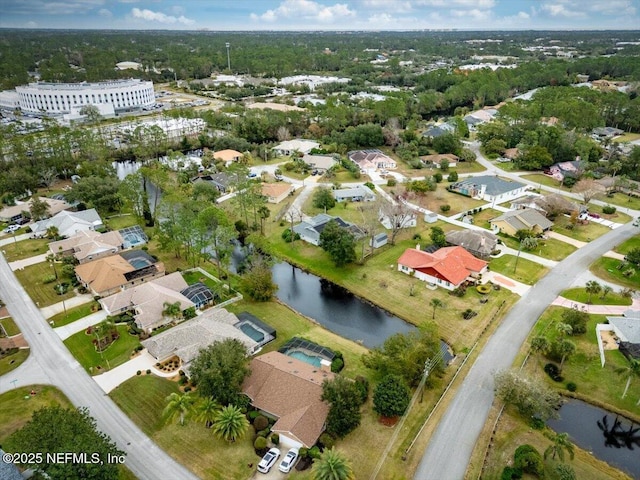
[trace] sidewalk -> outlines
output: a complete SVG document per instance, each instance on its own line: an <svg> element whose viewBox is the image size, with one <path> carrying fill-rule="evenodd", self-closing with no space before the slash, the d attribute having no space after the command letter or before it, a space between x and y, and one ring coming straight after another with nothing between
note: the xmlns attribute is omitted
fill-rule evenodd
<svg viewBox="0 0 640 480"><path fill-rule="evenodd" d="M66 307L67 310L93 301L93 296L90 294L84 294L78 295L62 302L60 302L46 307L40 308L40 310L44 317L47 319L59 313L63 313Z"/></svg>
<svg viewBox="0 0 640 480"><path fill-rule="evenodd" d="M20 270L28 266L44 262L47 260L48 253L44 253L44 254L33 256L25 259L19 260L14 261L9 263L9 265L12 271Z"/></svg>
<svg viewBox="0 0 640 480"><path fill-rule="evenodd" d="M1 246L16 242L19 242L23 240L29 239L31 234L28 233L17 235L14 237L13 235L2 233L0 231L0 246Z"/></svg>
<svg viewBox="0 0 640 480"><path fill-rule="evenodd" d="M53 329L63 341L75 333L86 330L89 327L97 324L103 321L107 316L106 311L102 310L89 315L69 324L59 327Z"/></svg>
<svg viewBox="0 0 640 480"><path fill-rule="evenodd" d="M549 231L545 233L549 238L553 238L560 241L573 245L578 248L584 247L587 243L572 238L562 234L560 234L554 231Z"/></svg>
<svg viewBox="0 0 640 480"><path fill-rule="evenodd" d="M552 305L565 307L566 308L575 308L592 314L621 315L628 310L640 311L640 299L637 298L633 300L632 305L629 306L625 305L590 305L567 299L559 295L553 302Z"/></svg>

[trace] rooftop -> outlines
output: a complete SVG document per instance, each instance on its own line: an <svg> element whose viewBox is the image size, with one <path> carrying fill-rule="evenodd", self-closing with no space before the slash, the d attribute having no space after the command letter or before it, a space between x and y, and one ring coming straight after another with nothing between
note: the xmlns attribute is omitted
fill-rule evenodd
<svg viewBox="0 0 640 480"><path fill-rule="evenodd" d="M473 187L478 189L484 184L486 187L485 193L492 196L500 195L526 186L521 183L509 180L504 180L497 176L487 175L482 175L480 176L473 176L455 183L452 187L456 188Z"/></svg>

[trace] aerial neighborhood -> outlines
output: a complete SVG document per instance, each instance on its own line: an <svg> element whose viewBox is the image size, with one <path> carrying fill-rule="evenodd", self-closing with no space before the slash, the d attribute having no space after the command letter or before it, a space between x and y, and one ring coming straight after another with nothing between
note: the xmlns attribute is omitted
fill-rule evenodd
<svg viewBox="0 0 640 480"><path fill-rule="evenodd" d="M464 478L640 479L640 38L638 30L586 29L480 30L360 31L358 4L379 12L381 2L268 2L274 9L247 17L237 31L208 27L196 18L194 2L156 12L134 6L126 16L134 27L145 19L171 31L121 30L123 6L108 1L96 16L106 30L4 29L22 16L12 5L0 35L0 270L0 478L103 479L414 479L460 480ZM344 31L244 31L259 22L277 22L303 8L308 18L344 26ZM404 2L425 15L465 17L453 2ZM569 1L508 17L533 22L571 7ZM573 19L617 15L598 0ZM94 452L95 458L64 461L64 452ZM497 0L478 7L497 15L507 3ZM331 22L353 17L353 26Z"/></svg>

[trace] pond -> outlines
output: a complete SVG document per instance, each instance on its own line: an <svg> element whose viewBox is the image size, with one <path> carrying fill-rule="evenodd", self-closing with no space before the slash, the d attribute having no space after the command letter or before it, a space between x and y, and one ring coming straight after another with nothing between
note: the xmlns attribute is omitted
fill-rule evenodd
<svg viewBox="0 0 640 480"><path fill-rule="evenodd" d="M548 426L557 432L565 432L569 434L572 441L581 448L592 453L595 457L608 463L625 472L634 478L640 478L640 455L638 451L640 447L640 426L625 418L578 400L570 400L561 407L559 413L561 418L547 421Z"/></svg>
<svg viewBox="0 0 640 480"><path fill-rule="evenodd" d="M357 297L347 290L315 275L306 272L285 262L280 262L272 268L274 282L279 286L277 297L297 311L315 320L320 324L343 337L362 343L365 347L372 348L382 345L386 339L397 333L407 333L413 331L416 327ZM442 342L445 363L452 358L447 344Z"/></svg>

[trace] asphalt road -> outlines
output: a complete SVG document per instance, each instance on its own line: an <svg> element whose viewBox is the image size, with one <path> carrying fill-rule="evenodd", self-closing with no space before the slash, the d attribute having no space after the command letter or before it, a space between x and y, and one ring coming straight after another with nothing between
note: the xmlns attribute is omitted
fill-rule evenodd
<svg viewBox="0 0 640 480"><path fill-rule="evenodd" d="M486 421L494 398L493 375L496 371L510 368L521 346L539 317L560 292L569 286L577 276L587 270L590 264L615 245L638 233L638 229L629 223L608 233L584 246L562 261L520 299L506 316L476 360L434 432L414 477L420 480L462 480L464 476L474 448Z"/></svg>
<svg viewBox="0 0 640 480"><path fill-rule="evenodd" d="M9 312L20 329L30 346L31 352L26 362L17 369L0 378L0 393L22 386L37 383L51 384L59 388L76 407L88 407L92 416L96 419L98 428L111 437L120 449L127 453L125 464L139 479L144 480L173 479L171 480L194 479L198 478L174 460L142 432L112 401L92 379L72 356L19 283L2 255L0 255L0 296L7 305Z"/></svg>

